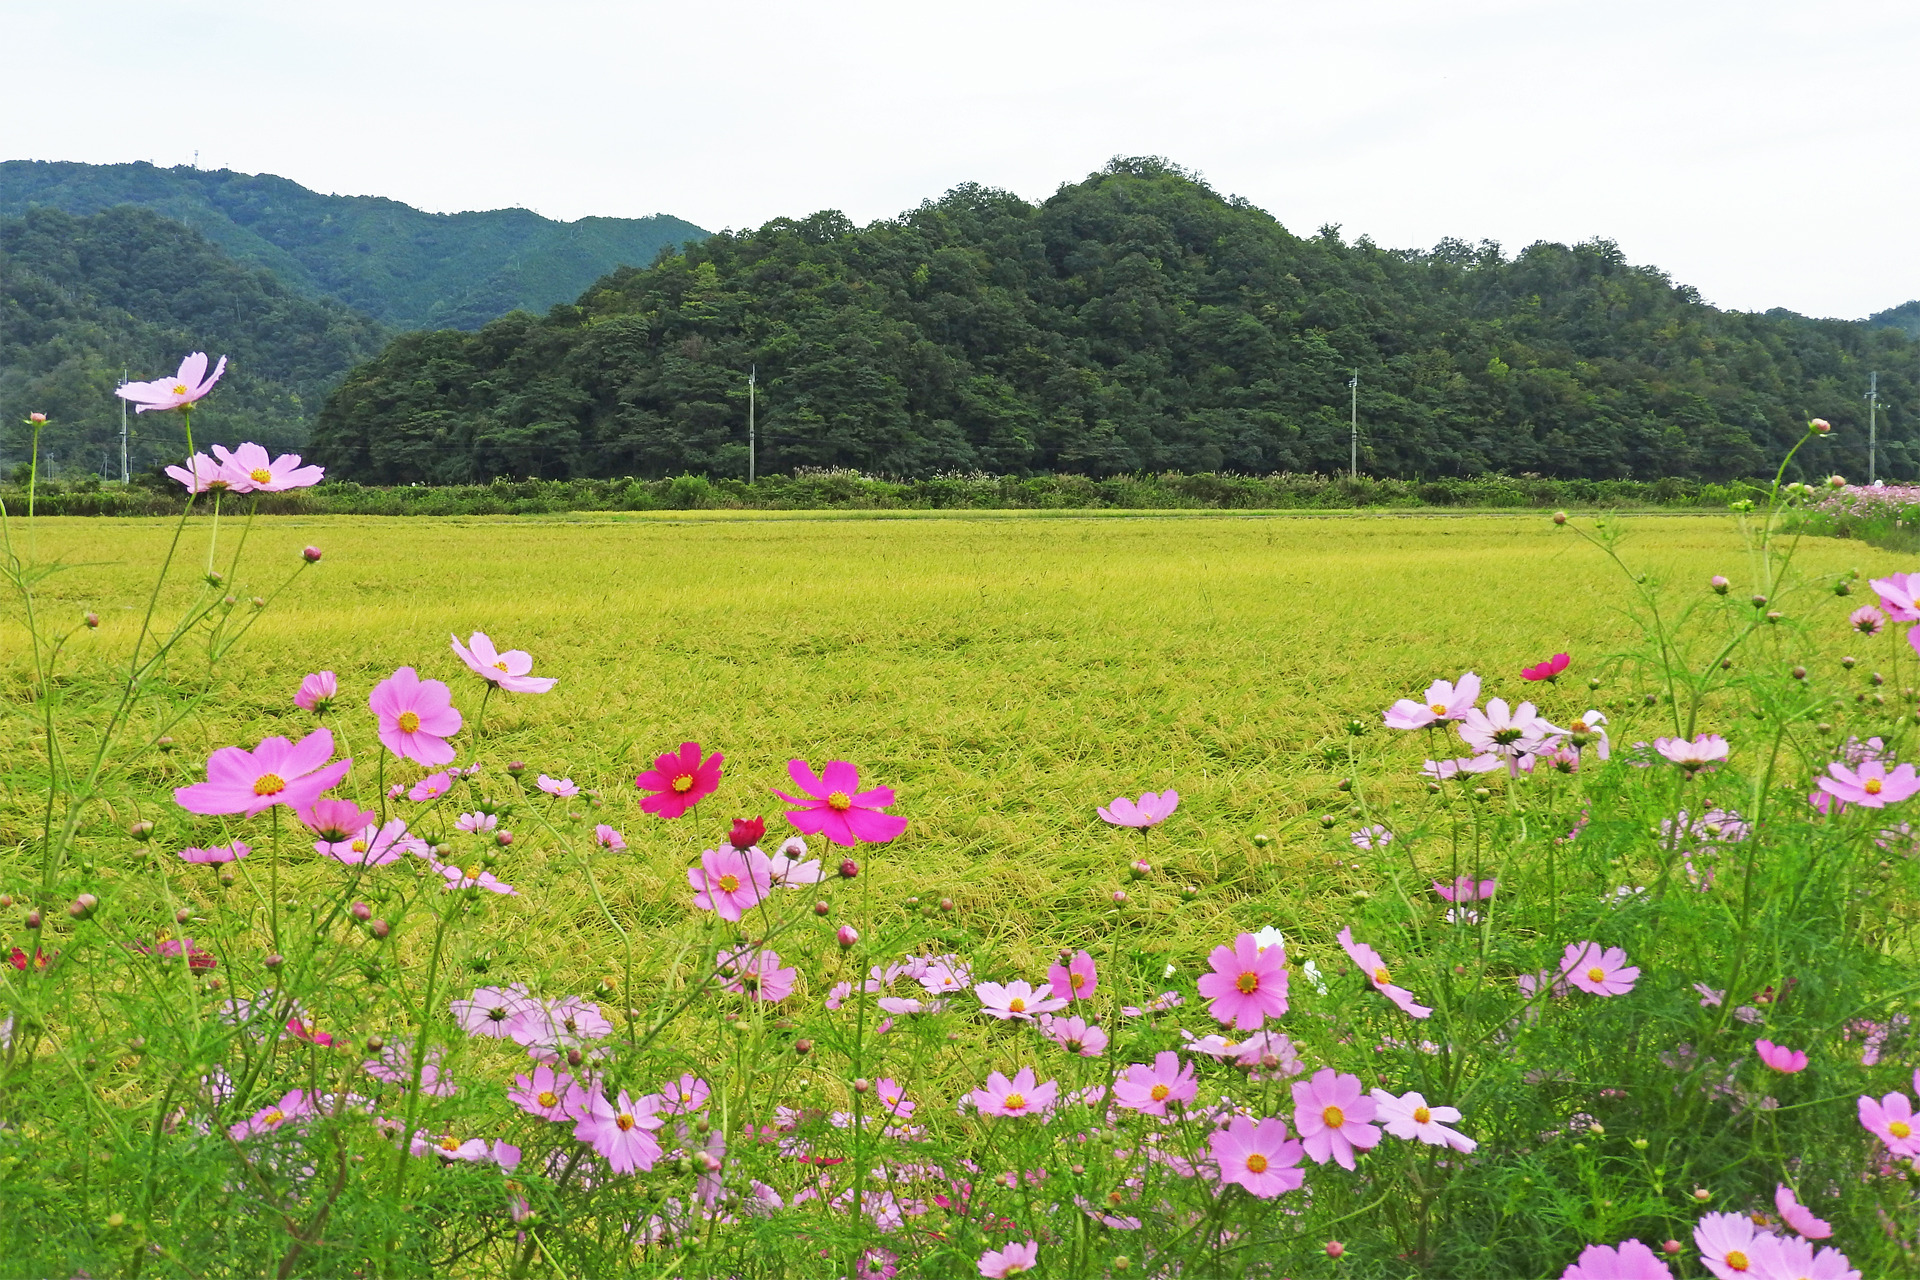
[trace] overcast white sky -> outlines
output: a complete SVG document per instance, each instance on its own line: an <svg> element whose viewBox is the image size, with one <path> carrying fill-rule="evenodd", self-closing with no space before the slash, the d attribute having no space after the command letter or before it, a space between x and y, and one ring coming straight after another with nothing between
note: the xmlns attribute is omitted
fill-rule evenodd
<svg viewBox="0 0 1920 1280"><path fill-rule="evenodd" d="M555 218L671 212L713 230L837 207L859 222L890 216L968 180L1041 199L1119 154L1163 154L1307 234L1328 221L1389 246L1430 246L1446 235L1506 245L1606 236L1724 306L1856 317L1920 296L1920 130L1920 5L1911 0L1187 0L1030 0L657 3L653 0L199 0L0 0L8 85L0 102L0 158L177 162L281 174L324 192L387 195L436 212L523 205Z"/></svg>

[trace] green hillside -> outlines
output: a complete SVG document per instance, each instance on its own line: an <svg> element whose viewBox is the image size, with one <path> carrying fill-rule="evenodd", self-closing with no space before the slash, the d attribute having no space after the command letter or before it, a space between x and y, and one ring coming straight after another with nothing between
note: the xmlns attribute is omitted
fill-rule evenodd
<svg viewBox="0 0 1920 1280"><path fill-rule="evenodd" d="M1850 322L1718 311L1656 269L1629 264L1613 243L1535 244L1510 257L1496 245L1448 241L1429 251L1388 250L1329 228L1304 238L1160 160L1123 160L1036 205L1004 192L965 186L898 218L859 228L834 211L709 238L651 267L616 271L549 316L510 315L474 333L408 333L342 384L317 421L313 449L342 476L380 483L613 475L745 474L747 368L760 368L760 471L839 466L906 477L975 469L1003 474L1343 470L1349 461L1348 370L1358 369L1363 469L1388 477L1530 472L1559 477L1723 479L1754 474L1821 415L1841 429L1802 455L1809 470L1864 475L1865 374L1881 372L1881 475L1920 476L1920 347L1902 331Z"/></svg>
<svg viewBox="0 0 1920 1280"><path fill-rule="evenodd" d="M31 412L46 412L53 422L41 449L54 474L118 474L121 413L113 392L123 373L137 381L169 375L191 349L230 357L226 380L197 416L200 437L234 444L245 437L278 448L302 448L315 410L347 368L379 351L390 331L335 300L303 296L263 268L236 263L197 232L152 212L122 205L86 218L47 208L0 222L0 470L9 469L27 455L19 421ZM181 455L178 414L148 414L133 418L132 463L136 472Z"/></svg>
<svg viewBox="0 0 1920 1280"><path fill-rule="evenodd" d="M434 215L385 198L322 195L281 177L135 163L107 165L17 160L0 162L0 215L18 215L38 206L89 215L122 204L138 205L191 226L240 262L268 268L299 293L335 298L395 328L473 328L517 308L542 312L555 303L572 300L596 278L621 265L647 265L662 250L707 235L699 227L663 214L641 219L591 218L563 224L521 209Z"/></svg>

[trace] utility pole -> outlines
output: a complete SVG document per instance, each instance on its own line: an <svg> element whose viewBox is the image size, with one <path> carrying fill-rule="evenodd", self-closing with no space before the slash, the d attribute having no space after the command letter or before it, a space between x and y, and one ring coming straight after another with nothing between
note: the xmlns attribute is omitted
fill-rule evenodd
<svg viewBox="0 0 1920 1280"><path fill-rule="evenodd" d="M1351 399L1350 464L1350 474L1352 479L1357 481L1357 450L1358 440L1357 417L1357 403L1358 369L1354 368L1349 383Z"/></svg>
<svg viewBox="0 0 1920 1280"><path fill-rule="evenodd" d="M757 365L750 365L749 388L749 448L748 481L750 486L755 482L756 460L755 389L757 377Z"/></svg>
<svg viewBox="0 0 1920 1280"><path fill-rule="evenodd" d="M1870 419L1869 436L1869 483L1874 484L1876 477L1877 437L1877 371L1870 373L1870 387L1868 395Z"/></svg>
<svg viewBox="0 0 1920 1280"><path fill-rule="evenodd" d="M122 421L121 444L121 480L123 484L129 483L130 479L128 456L128 429L127 400L121 399ZM120 386L126 385L128 370L124 367Z"/></svg>

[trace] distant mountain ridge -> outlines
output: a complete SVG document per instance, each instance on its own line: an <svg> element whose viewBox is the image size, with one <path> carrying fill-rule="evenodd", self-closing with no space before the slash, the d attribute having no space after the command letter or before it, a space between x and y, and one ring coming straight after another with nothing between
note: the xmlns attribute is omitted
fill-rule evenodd
<svg viewBox="0 0 1920 1280"><path fill-rule="evenodd" d="M516 308L541 313L557 303L571 302L598 279L619 266L649 266L661 250L705 238L709 232L665 213L643 218L594 217L564 224L520 208L436 215L384 197L323 195L282 177L180 167L162 169L144 162L117 164L0 160L0 217L46 207L86 216L129 203L188 225L242 264L266 268L297 293L337 300L394 328L476 328Z"/></svg>
<svg viewBox="0 0 1920 1280"><path fill-rule="evenodd" d="M1889 328L1904 331L1911 337L1920 338L1920 300L1914 300L1873 314L1865 322L1869 328Z"/></svg>

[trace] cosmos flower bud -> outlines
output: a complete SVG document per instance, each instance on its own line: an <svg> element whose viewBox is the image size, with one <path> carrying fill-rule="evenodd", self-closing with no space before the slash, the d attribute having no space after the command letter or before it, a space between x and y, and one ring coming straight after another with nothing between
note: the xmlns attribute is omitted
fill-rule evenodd
<svg viewBox="0 0 1920 1280"><path fill-rule="evenodd" d="M507 766L508 772L516 776L523 774L527 767L523 761L516 760L510 762Z"/></svg>
<svg viewBox="0 0 1920 1280"><path fill-rule="evenodd" d="M1764 595L1760 594L1756 594L1751 597L1751 603L1754 608L1759 609L1764 607L1767 603L1769 599Z"/></svg>
<svg viewBox="0 0 1920 1280"><path fill-rule="evenodd" d="M1831 425L1827 420L1820 418L1814 418L1808 422L1808 431L1813 434L1818 434L1822 435L1830 433L1832 429Z"/></svg>
<svg viewBox="0 0 1920 1280"><path fill-rule="evenodd" d="M1557 525L1565 525L1568 520L1568 513L1562 509L1554 513L1552 517L1553 523Z"/></svg>
<svg viewBox="0 0 1920 1280"><path fill-rule="evenodd" d="M1696 1202L1703 1204L1709 1202L1712 1198L1712 1192L1702 1187L1697 1187L1693 1190L1692 1195Z"/></svg>
<svg viewBox="0 0 1920 1280"><path fill-rule="evenodd" d="M1150 874L1152 867L1146 860L1135 860L1130 866L1130 872L1136 878L1143 878Z"/></svg>
<svg viewBox="0 0 1920 1280"><path fill-rule="evenodd" d="M284 965L284 957L276 953L268 956L264 958L263 963L264 967L271 971L276 971Z"/></svg>
<svg viewBox="0 0 1920 1280"><path fill-rule="evenodd" d="M846 949L853 947L858 941L860 935L851 925L843 925L836 931L836 940L841 948Z"/></svg>
<svg viewBox="0 0 1920 1280"><path fill-rule="evenodd" d="M363 902L354 902L350 908L350 914L357 920L363 923L371 918L371 910L369 905Z"/></svg>
<svg viewBox="0 0 1920 1280"><path fill-rule="evenodd" d="M734 819L728 841L735 849L745 849L756 846L765 834L765 821L763 817L755 817L750 819Z"/></svg>
<svg viewBox="0 0 1920 1280"><path fill-rule="evenodd" d="M1843 476L1836 474L1828 477L1825 483L1829 489L1838 490L1846 486L1846 482Z"/></svg>
<svg viewBox="0 0 1920 1280"><path fill-rule="evenodd" d="M1845 597L1851 594L1852 586L1850 581L1844 580L1835 583L1833 590L1835 595L1839 597Z"/></svg>
<svg viewBox="0 0 1920 1280"><path fill-rule="evenodd" d="M853 1089L858 1094L865 1094L871 1090L871 1082L865 1078L857 1078L853 1083Z"/></svg>
<svg viewBox="0 0 1920 1280"><path fill-rule="evenodd" d="M314 563L319 561L322 557L323 553L321 549L315 546L309 545L303 549L302 554L303 559L309 563Z"/></svg>
<svg viewBox="0 0 1920 1280"><path fill-rule="evenodd" d="M1682 1252L1684 1247L1681 1242L1675 1239L1668 1239L1661 1246L1662 1251L1670 1256L1677 1256Z"/></svg>
<svg viewBox="0 0 1920 1280"><path fill-rule="evenodd" d="M83 893L74 899L68 909L69 915L76 920L85 919L90 916L98 904L98 899L94 895Z"/></svg>
<svg viewBox="0 0 1920 1280"><path fill-rule="evenodd" d="M150 839L154 830L154 824L150 821L141 820L134 823L129 827L129 836L136 841L144 842Z"/></svg>
<svg viewBox="0 0 1920 1280"><path fill-rule="evenodd" d="M161 752L171 752L175 744L173 739L169 736L163 736L155 740L155 745Z"/></svg>
<svg viewBox="0 0 1920 1280"><path fill-rule="evenodd" d="M842 861L839 866L839 874L842 878L851 880L858 876L860 870L858 862L850 858Z"/></svg>
<svg viewBox="0 0 1920 1280"><path fill-rule="evenodd" d="M803 1038L795 1041L793 1049L796 1056L805 1056L811 1053L813 1047L812 1042L808 1039Z"/></svg>
<svg viewBox="0 0 1920 1280"><path fill-rule="evenodd" d="M1722 575L1715 575L1710 578L1709 586L1717 594L1726 595L1730 588L1730 581Z"/></svg>
<svg viewBox="0 0 1920 1280"><path fill-rule="evenodd" d="M955 910L955 905L952 899L943 897L939 902L938 906L940 911L944 913L950 913Z"/></svg>
<svg viewBox="0 0 1920 1280"><path fill-rule="evenodd" d="M831 909L829 903L824 900L820 900L815 903L813 910L816 916L824 917L828 915Z"/></svg>
<svg viewBox="0 0 1920 1280"><path fill-rule="evenodd" d="M383 918L371 921L370 931L375 938L382 940L388 937L391 931L390 924Z"/></svg>
<svg viewBox="0 0 1920 1280"><path fill-rule="evenodd" d="M40 910L34 909L27 912L24 919L24 926L30 930L37 930L42 927L43 919Z"/></svg>
<svg viewBox="0 0 1920 1280"><path fill-rule="evenodd" d="M39 412L29 413L27 421L29 425L36 426L43 426L47 421L47 415Z"/></svg>
<svg viewBox="0 0 1920 1280"><path fill-rule="evenodd" d="M1128 896L1123 890L1116 890L1111 894L1111 899L1115 906L1125 906L1129 901Z"/></svg>
<svg viewBox="0 0 1920 1280"><path fill-rule="evenodd" d="M1332 1259L1337 1259L1343 1256L1346 1248L1342 1242L1336 1240L1332 1240L1325 1243L1324 1250L1327 1256Z"/></svg>
<svg viewBox="0 0 1920 1280"><path fill-rule="evenodd" d="M193 919L193 912L191 908L187 907L182 907L175 914L175 920L177 924L185 925Z"/></svg>
<svg viewBox="0 0 1920 1280"><path fill-rule="evenodd" d="M508 830L500 830L495 835L496 844L501 847L507 847L512 845L514 838L513 833Z"/></svg>
<svg viewBox="0 0 1920 1280"><path fill-rule="evenodd" d="M87 628L92 629L97 629L100 624L99 616L95 613L90 611L84 615L84 623Z"/></svg>

